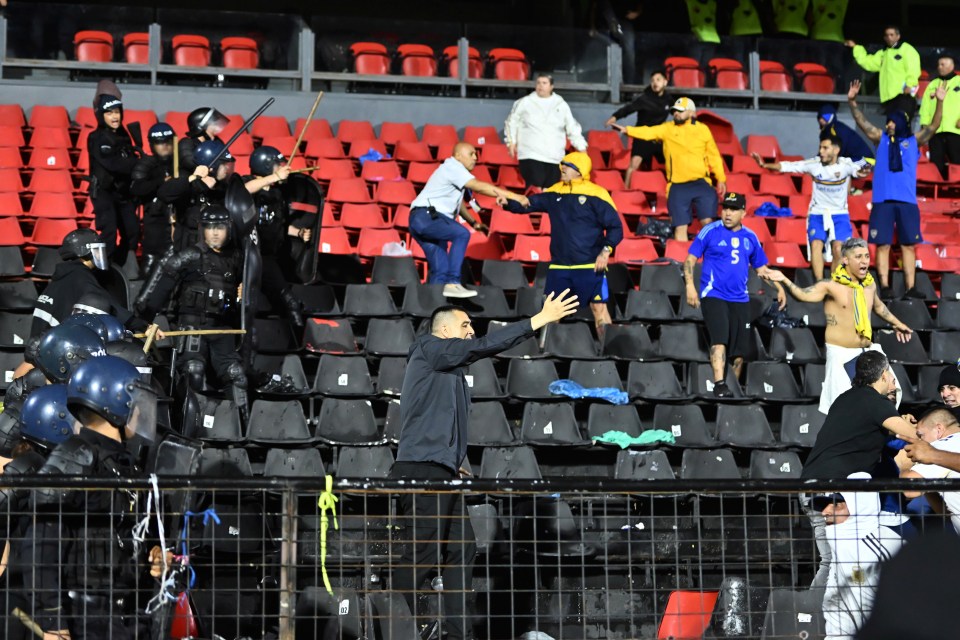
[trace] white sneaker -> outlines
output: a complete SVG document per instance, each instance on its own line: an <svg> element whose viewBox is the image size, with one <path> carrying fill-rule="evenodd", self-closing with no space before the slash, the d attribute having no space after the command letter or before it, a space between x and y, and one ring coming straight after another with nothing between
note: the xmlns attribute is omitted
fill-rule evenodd
<svg viewBox="0 0 960 640"><path fill-rule="evenodd" d="M447 283L443 289L443 294L445 297L458 298L468 298L478 296L478 291L466 289L462 284Z"/></svg>

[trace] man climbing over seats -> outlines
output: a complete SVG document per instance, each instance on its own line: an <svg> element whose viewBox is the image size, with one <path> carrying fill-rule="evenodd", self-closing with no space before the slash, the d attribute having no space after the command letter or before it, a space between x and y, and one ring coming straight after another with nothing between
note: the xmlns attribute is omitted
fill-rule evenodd
<svg viewBox="0 0 960 640"><path fill-rule="evenodd" d="M833 273L830 280L822 280L806 288L800 288L779 271L770 269L770 280L782 283L792 296L803 302L823 302L826 321L825 343L826 349L826 368L819 408L820 412L826 414L837 397L851 387L850 377L843 366L855 358L865 351L872 350L882 352L880 345L872 341L873 334L870 319L870 310L893 327L900 342L908 343L912 336L912 330L892 314L877 294L877 287L873 277L869 272L870 255L866 241L859 238L850 238L841 247L841 263Z"/></svg>

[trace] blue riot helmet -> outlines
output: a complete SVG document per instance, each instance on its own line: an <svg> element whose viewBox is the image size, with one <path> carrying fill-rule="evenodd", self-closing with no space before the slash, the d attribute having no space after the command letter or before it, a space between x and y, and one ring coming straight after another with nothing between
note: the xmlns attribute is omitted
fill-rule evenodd
<svg viewBox="0 0 960 640"><path fill-rule="evenodd" d="M66 381L77 366L88 359L106 355L103 342L95 332L84 326L68 326L59 325L47 331L43 336L38 346L36 364L50 381L62 383Z"/></svg>
<svg viewBox="0 0 960 640"><path fill-rule="evenodd" d="M215 172L221 164L230 163L234 162L235 158L227 151L220 152L225 148L223 143L218 140L210 140L201 143L197 146L194 152L194 160L198 166L207 166L211 172Z"/></svg>
<svg viewBox="0 0 960 640"><path fill-rule="evenodd" d="M137 436L152 442L156 434L156 411L157 397L153 390L141 380L141 375L135 366L118 357L107 355L85 361L74 370L67 383L67 407L85 425L84 415L89 412L101 417L120 431L124 440Z"/></svg>
<svg viewBox="0 0 960 640"><path fill-rule="evenodd" d="M31 442L45 449L52 449L75 433L76 419L67 408L67 389L65 384L51 384L34 390L27 398L21 412L21 436Z"/></svg>
<svg viewBox="0 0 960 640"><path fill-rule="evenodd" d="M76 313L65 319L59 326L83 326L95 332L101 340L105 343L117 341L124 339L128 333L122 323L114 317L109 315L97 315L90 313Z"/></svg>

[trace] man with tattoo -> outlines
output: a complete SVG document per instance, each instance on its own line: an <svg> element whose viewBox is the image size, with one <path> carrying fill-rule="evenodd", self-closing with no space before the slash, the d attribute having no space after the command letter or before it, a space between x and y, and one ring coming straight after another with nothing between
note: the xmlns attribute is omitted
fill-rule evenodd
<svg viewBox="0 0 960 640"><path fill-rule="evenodd" d="M915 288L916 257L915 245L923 242L920 226L920 215L916 196L917 168L920 147L928 143L940 126L944 100L946 93L945 85L941 84L936 93L937 106L931 122L914 135L910 125L910 109L916 108L912 97L892 100L888 109L886 123L883 131L871 124L857 106L856 98L860 90L860 82L856 80L850 83L848 99L853 117L868 139L877 144L876 164L873 182L872 209L869 222L869 242L878 246L876 256L881 296L889 299L891 293L889 277L889 256L895 229L901 248L905 284L907 297L924 297Z"/></svg>
<svg viewBox="0 0 960 640"><path fill-rule="evenodd" d="M770 269L767 276L770 280L782 283L793 297L802 302L823 302L827 325L825 333L826 367L819 408L821 413L827 414L835 399L851 387L851 381L843 365L869 350L882 352L880 345L873 342L870 320L870 310L893 327L900 342L910 342L913 331L892 314L877 294L877 287L869 271L870 255L866 240L852 237L844 243L841 250L841 263L833 273L831 280L822 280L806 288L799 288L781 272ZM901 394L898 388L898 403Z"/></svg>
<svg viewBox="0 0 960 640"><path fill-rule="evenodd" d="M748 345L750 324L748 285L749 267L755 268L759 276L766 278L770 272L767 258L755 233L741 224L745 211L745 195L729 192L724 199L720 219L705 226L693 241L683 266L687 303L694 308L701 307L710 339L710 360L714 378L713 395L720 399L732 397L733 393L725 381L728 352L733 361L734 375L740 376L745 351ZM699 294L694 283L694 265L702 256L703 262ZM786 298L782 287L776 284L780 309L785 306Z"/></svg>

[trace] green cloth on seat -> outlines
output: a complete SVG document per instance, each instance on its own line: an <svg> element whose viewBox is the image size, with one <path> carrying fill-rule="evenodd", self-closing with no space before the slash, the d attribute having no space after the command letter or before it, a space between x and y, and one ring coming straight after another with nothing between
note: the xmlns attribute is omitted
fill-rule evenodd
<svg viewBox="0 0 960 640"><path fill-rule="evenodd" d="M675 444L675 438L670 431L659 429L645 430L637 437L633 437L622 431L611 430L606 432L600 436L594 437L593 441L598 442L617 445L624 449L633 446L653 445L658 443Z"/></svg>

